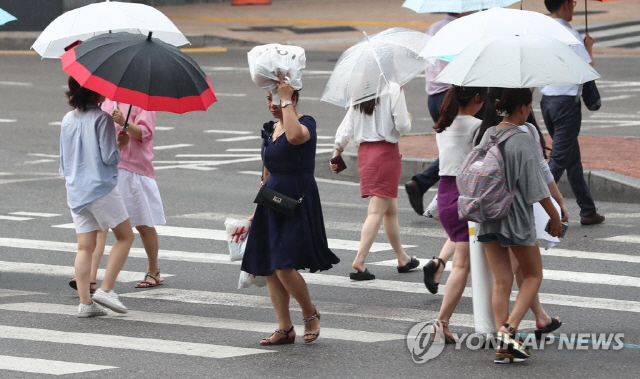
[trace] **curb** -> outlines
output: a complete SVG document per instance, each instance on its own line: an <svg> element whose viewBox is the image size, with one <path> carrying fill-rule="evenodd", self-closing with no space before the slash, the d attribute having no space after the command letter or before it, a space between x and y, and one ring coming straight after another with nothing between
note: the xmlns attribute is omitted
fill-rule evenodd
<svg viewBox="0 0 640 379"><path fill-rule="evenodd" d="M640 180L628 177L608 170L592 169L584 168L584 177L591 191L592 196L596 202L602 201L607 202L636 203L640 204ZM407 181L414 175L423 171L436 159L430 158L402 157L402 172L399 185L403 185ZM346 177L355 182L359 181L357 158L357 151L355 147L348 146L342 154L347 167L340 175ZM570 187L565 174L557 184L561 192L566 198L575 198L573 192Z"/></svg>

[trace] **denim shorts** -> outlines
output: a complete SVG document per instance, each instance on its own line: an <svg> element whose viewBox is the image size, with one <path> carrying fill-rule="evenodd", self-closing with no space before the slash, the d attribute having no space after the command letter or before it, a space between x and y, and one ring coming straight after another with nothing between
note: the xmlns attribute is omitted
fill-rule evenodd
<svg viewBox="0 0 640 379"><path fill-rule="evenodd" d="M484 243L500 242L500 245L504 247L515 246L519 245L500 233L487 233L477 237L477 241Z"/></svg>

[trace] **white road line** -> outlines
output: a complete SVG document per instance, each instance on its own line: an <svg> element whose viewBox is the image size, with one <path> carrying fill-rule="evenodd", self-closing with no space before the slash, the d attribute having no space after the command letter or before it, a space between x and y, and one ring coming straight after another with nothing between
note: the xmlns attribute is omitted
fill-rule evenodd
<svg viewBox="0 0 640 379"><path fill-rule="evenodd" d="M24 217L10 216L0 215L0 220L20 221L24 221L33 219L34 218Z"/></svg>
<svg viewBox="0 0 640 379"><path fill-rule="evenodd" d="M607 213L607 218L640 218L640 213L636 213L612 213L611 214Z"/></svg>
<svg viewBox="0 0 640 379"><path fill-rule="evenodd" d="M55 121L53 122L49 122L48 125L53 126L59 126L63 123L60 121Z"/></svg>
<svg viewBox="0 0 640 379"><path fill-rule="evenodd" d="M106 317L122 321L132 321L159 324L189 326L205 328L256 332L269 334L273 332L274 326L273 322L262 322L239 319L230 319L154 312L144 312L137 311L128 313L126 317L111 315ZM371 332L359 330L352 330L322 327L322 337L332 339L367 343L371 343L405 339L406 335L398 334ZM45 303L10 303L8 304L0 305L0 309L12 311L35 313L40 314L44 313L49 314L68 315L73 314L77 310L76 306ZM299 329L303 331L303 325L296 325Z"/></svg>
<svg viewBox="0 0 640 379"><path fill-rule="evenodd" d="M223 241L227 242L226 230L217 230L197 228L193 228L166 226L157 225L156 230L159 236L164 236L212 240ZM333 249L357 251L359 246L359 241L336 239L328 239L329 244L329 248ZM389 243L384 243L374 242L369 252L387 251L393 249ZM72 223L66 224L55 225L52 227L71 229L75 227ZM402 245L406 248L411 248L416 247L415 245Z"/></svg>
<svg viewBox="0 0 640 379"><path fill-rule="evenodd" d="M35 153L31 153L26 155L32 156L48 158L52 158L59 159L59 155L55 154L49 154Z"/></svg>
<svg viewBox="0 0 640 379"><path fill-rule="evenodd" d="M607 241L620 242L629 243L633 243L637 244L640 243L640 235L621 235L623 236L619 236L604 238L598 238L597 240Z"/></svg>
<svg viewBox="0 0 640 379"><path fill-rule="evenodd" d="M157 150L176 149L176 148L189 147L193 146L193 144L173 144L175 145L156 146L154 146L154 149Z"/></svg>
<svg viewBox="0 0 640 379"><path fill-rule="evenodd" d="M0 119L0 123L13 123L18 121L14 119Z"/></svg>
<svg viewBox="0 0 640 379"><path fill-rule="evenodd" d="M316 177L315 179L317 183L325 183L337 185L354 186L358 186L359 188L359 182L352 182L348 181L336 180L322 178L318 178ZM237 173L241 174L259 176L262 174L258 171L240 171ZM323 205L325 204L323 201Z"/></svg>
<svg viewBox="0 0 640 379"><path fill-rule="evenodd" d="M119 367L89 364L61 361L47 360L43 359L20 357L0 355L0 370L16 371L20 372L53 375L64 375L95 371L118 368Z"/></svg>
<svg viewBox="0 0 640 379"><path fill-rule="evenodd" d="M29 161L25 161L24 164L38 164L43 163L58 162L58 160L50 159L39 159L41 160Z"/></svg>
<svg viewBox="0 0 640 379"><path fill-rule="evenodd" d="M216 97L246 97L247 95L248 94L240 93L215 93Z"/></svg>
<svg viewBox="0 0 640 379"><path fill-rule="evenodd" d="M272 304L267 296L247 295L248 294L176 289L170 288L157 288L151 290L121 294L120 297L173 301L186 303L244 307L266 309L272 309ZM353 317L412 322L416 322L432 320L438 318L438 312L419 309L395 307L390 307L333 302L316 301L314 303L322 314L329 314ZM474 328L474 315L454 313L451 319L452 325ZM524 321L519 325L523 328L534 328L534 321ZM292 301L291 309L299 313L300 309L296 303Z"/></svg>
<svg viewBox="0 0 640 379"><path fill-rule="evenodd" d="M155 129L157 131L167 131L175 129L175 127L161 126L156 126Z"/></svg>
<svg viewBox="0 0 640 379"><path fill-rule="evenodd" d="M40 295L44 294L44 293L15 290L5 289L0 289L0 297L4 297L23 296L36 295Z"/></svg>
<svg viewBox="0 0 640 379"><path fill-rule="evenodd" d="M220 139L216 139L217 142L235 142L252 140L261 139L261 137L259 136L243 136L239 137L233 137Z"/></svg>
<svg viewBox="0 0 640 379"><path fill-rule="evenodd" d="M6 81L0 81L0 85L15 86L31 86L34 84L29 82L24 82Z"/></svg>
<svg viewBox="0 0 640 379"><path fill-rule="evenodd" d="M20 212L12 212L8 214L19 216L25 216L42 217L49 218L54 217L61 216L61 214L48 213L30 212L18 211Z"/></svg>
<svg viewBox="0 0 640 379"><path fill-rule="evenodd" d="M258 148L228 148L230 149L226 149L226 151L231 152L251 152L260 153L262 149Z"/></svg>
<svg viewBox="0 0 640 379"><path fill-rule="evenodd" d="M203 171L217 170L217 168L213 167L205 167L198 165L189 165L185 164L184 165L180 165L160 166L156 166L154 170L172 169L190 169L194 170Z"/></svg>
<svg viewBox="0 0 640 379"><path fill-rule="evenodd" d="M261 155L259 154L178 154L174 156L177 158L228 158L253 157L258 157Z"/></svg>
<svg viewBox="0 0 640 379"><path fill-rule="evenodd" d="M601 101L610 101L626 99L628 98L635 97L634 95L621 95L619 96L605 97L601 98Z"/></svg>
<svg viewBox="0 0 640 379"><path fill-rule="evenodd" d="M64 266L44 264L34 263L18 262L0 261L0 265L3 273L15 273L36 275L53 276L63 277L71 279L74 275L74 270L73 266ZM120 271L117 282L137 282L141 280L143 276L142 272ZM105 271L104 269L98 269L98 279L102 279ZM174 276L174 275L162 273L162 276L165 277Z"/></svg>
<svg viewBox="0 0 640 379"><path fill-rule="evenodd" d="M68 332L45 329L28 328L0 325L0 338L12 339L65 344L71 344L95 347L100 347L162 353L204 357L209 358L226 358L276 352L271 350L244 348L229 346L186 342L146 338L139 338L101 334Z"/></svg>
<svg viewBox="0 0 640 379"><path fill-rule="evenodd" d="M246 131L226 130L205 130L204 133L226 134L230 134L245 135L251 134L254 133L250 131Z"/></svg>

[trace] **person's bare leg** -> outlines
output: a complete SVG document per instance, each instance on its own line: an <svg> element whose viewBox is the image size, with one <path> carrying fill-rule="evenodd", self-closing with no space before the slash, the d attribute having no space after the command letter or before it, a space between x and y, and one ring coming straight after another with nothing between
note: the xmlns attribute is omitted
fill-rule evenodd
<svg viewBox="0 0 640 379"><path fill-rule="evenodd" d="M289 294L294 297L301 307L303 319L309 317L315 314L317 311L311 300L307 285L303 277L295 269L284 269L275 271L280 281ZM305 322L305 333L310 332L320 332L320 326L319 319L315 318L309 322L308 326ZM316 339L312 336L305 336L304 341Z"/></svg>
<svg viewBox="0 0 640 379"><path fill-rule="evenodd" d="M267 277L267 286L269 294L278 322L278 329L285 331L289 330L293 324L292 324L289 307L290 299L290 294L282 284L275 271L273 274ZM268 338L273 343L285 338L287 337L280 333L274 333ZM295 331L289 335L290 337L295 336Z"/></svg>
<svg viewBox="0 0 640 379"><path fill-rule="evenodd" d="M151 227L143 225L135 226L139 233L142 243L146 253L148 262L147 265L147 272L149 272L155 276L159 283L163 281L160 275L160 271L158 261L158 252L159 250L158 235L155 227ZM145 281L155 282L154 278L146 277Z"/></svg>
<svg viewBox="0 0 640 379"><path fill-rule="evenodd" d="M516 330L524 317L539 289L542 279L542 264L539 247L535 246L512 246L511 249L518 262L523 274L524 279L518 293L513 309L506 322ZM508 274L512 276L511 272Z"/></svg>
<svg viewBox="0 0 640 379"><path fill-rule="evenodd" d="M539 300L537 293L533 300L530 308L534 315L536 323L536 328L543 328L547 325L551 323L551 318L545 310ZM522 272L520 268L517 260L510 251L511 256L512 268L512 272L514 272L517 284L519 289L524 279Z"/></svg>
<svg viewBox="0 0 640 379"><path fill-rule="evenodd" d="M74 266L75 270L77 290L81 303L87 304L91 303L90 290L90 283L91 269L92 255L94 251L96 243L96 231L85 233L81 233L77 234L78 250L75 260Z"/></svg>
<svg viewBox="0 0 640 379"><path fill-rule="evenodd" d="M398 217L398 198L380 198L386 205L387 210L384 214L383 218L385 234L397 257L399 267L405 266L407 264L411 261L411 257L406 253L401 243L399 222Z"/></svg>
<svg viewBox="0 0 640 379"><path fill-rule="evenodd" d="M466 286L468 276L470 271L469 242L457 242L455 245L455 256L452 270L447 280L447 284L445 288L443 300L439 311L438 320L443 321L443 326L445 335L450 341L453 340L448 327L448 323L459 301Z"/></svg>
<svg viewBox="0 0 640 379"><path fill-rule="evenodd" d="M114 288L117 277L127 258L134 239L133 233L129 219L128 219L123 222L114 228L112 228L116 241L111 249L107 263L106 271L103 280L101 284L101 288L106 291L111 290Z"/></svg>
<svg viewBox="0 0 640 379"><path fill-rule="evenodd" d="M357 254L352 264L352 268L358 271L363 272L365 269L366 258L373 243L378 233L383 217L387 210L388 205L383 198L372 196L369 201L368 213L362 228L360 244Z"/></svg>
<svg viewBox="0 0 640 379"><path fill-rule="evenodd" d="M438 257L446 263L449 261L454 254L456 250L456 243L447 238L446 242L441 249L440 253ZM440 279L444 272L445 266L440 264L440 262L438 259L434 259L434 263L435 263L438 269L434 275L433 279L435 283L439 283Z"/></svg>
<svg viewBox="0 0 640 379"><path fill-rule="evenodd" d="M513 279L511 268L510 258L507 248L501 246L499 242L483 243L485 254L493 275L492 309L493 308L495 322L498 329L506 322L509 316L509 300L512 289Z"/></svg>
<svg viewBox="0 0 640 379"><path fill-rule="evenodd" d="M91 271L91 282L96 284L91 286L93 290L97 289L97 275L101 260L105 250L107 234L108 234L108 230L98 230L96 238L96 246L93 252L92 258Z"/></svg>

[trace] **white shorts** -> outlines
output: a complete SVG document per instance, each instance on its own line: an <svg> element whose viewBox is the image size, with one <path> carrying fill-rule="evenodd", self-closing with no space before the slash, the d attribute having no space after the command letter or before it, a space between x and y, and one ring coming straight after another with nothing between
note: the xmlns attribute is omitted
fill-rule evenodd
<svg viewBox="0 0 640 379"><path fill-rule="evenodd" d="M90 232L98 230L106 230L117 226L128 219L129 217L122 198L116 186L108 194L95 200L79 212L70 211L77 234Z"/></svg>
<svg viewBox="0 0 640 379"><path fill-rule="evenodd" d="M134 227L142 225L152 227L156 225L164 225L166 222L162 202L156 181L149 177L135 173L125 169L118 169L118 188L130 218L131 225Z"/></svg>

